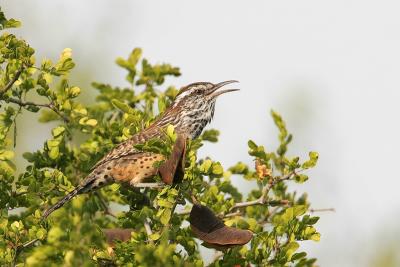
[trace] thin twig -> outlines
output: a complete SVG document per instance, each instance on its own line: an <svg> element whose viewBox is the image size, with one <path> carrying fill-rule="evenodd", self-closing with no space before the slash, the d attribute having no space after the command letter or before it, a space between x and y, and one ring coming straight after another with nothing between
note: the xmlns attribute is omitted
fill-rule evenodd
<svg viewBox="0 0 400 267"><path fill-rule="evenodd" d="M153 244L153 241L150 236L153 234L152 230L149 223L150 219L148 218L147 217L144 223L144 226L148 237L149 239L149 243L152 244Z"/></svg>
<svg viewBox="0 0 400 267"><path fill-rule="evenodd" d="M269 192L272 188L273 186L282 181L290 179L292 176L296 174L294 171L280 178L272 179L262 190L262 195L258 199L250 201L236 203L230 210L230 211L241 208L249 206L260 205L270 204L279 205L288 205L290 201L286 200L277 200L267 201L267 196ZM236 212L231 212L233 213L223 214L219 214L222 218L235 216ZM190 210L184 210L186 211L179 212L178 215L186 215L190 214ZM192 194L192 202L194 203L198 203L198 202L194 197Z"/></svg>
<svg viewBox="0 0 400 267"><path fill-rule="evenodd" d="M12 80L9 81L5 87L0 90L0 97L14 85L14 84L19 78L24 69L24 67L23 67L15 73L15 75Z"/></svg>
<svg viewBox="0 0 400 267"><path fill-rule="evenodd" d="M36 242L40 240L36 238L37 239L34 239L25 243L19 247L21 249L26 248L32 245Z"/></svg>
<svg viewBox="0 0 400 267"><path fill-rule="evenodd" d="M110 116L109 122L112 123L116 120L119 114L119 112L114 112L111 117Z"/></svg>
<svg viewBox="0 0 400 267"><path fill-rule="evenodd" d="M272 179L270 181L262 190L262 194L259 198L255 200L237 203L230 209L232 210L249 206L258 205L262 205L267 204L267 196L269 192L272 188L274 186L278 183L285 180L289 180L292 176L296 174L294 171L280 178Z"/></svg>
<svg viewBox="0 0 400 267"><path fill-rule="evenodd" d="M328 208L314 209L312 208L308 210L312 213L317 212L335 212L337 211L333 208Z"/></svg>
<svg viewBox="0 0 400 267"><path fill-rule="evenodd" d="M15 98L8 98L6 101L17 104L18 105L23 107L27 106L31 106L42 107L50 109L56 113L59 116L66 122L69 122L69 118L67 117L58 110L53 103L45 104L37 103L29 101L27 101L25 102Z"/></svg>
<svg viewBox="0 0 400 267"><path fill-rule="evenodd" d="M167 185L166 184L161 182L159 183L155 182L157 183L138 183L133 185L133 187L138 188L163 188Z"/></svg>
<svg viewBox="0 0 400 267"><path fill-rule="evenodd" d="M23 244L17 247L15 253L13 261L13 266L16 266L17 258L22 251L24 249L32 245L38 241L41 240L37 238L35 239L34 239L30 241L26 242Z"/></svg>
<svg viewBox="0 0 400 267"><path fill-rule="evenodd" d="M235 212L229 213L221 216L224 218L227 218L232 217L239 216L243 213L241 211L237 211Z"/></svg>
<svg viewBox="0 0 400 267"><path fill-rule="evenodd" d="M269 206L274 205L272 206L287 206L291 204L290 201L286 200L274 200L270 201L264 201L264 203L255 202L251 205L260 205L263 204ZM219 215L219 217L224 218L239 216L239 215L243 214L243 211L239 210L234 212L226 214L223 213ZM238 203L236 204L250 203L250 204L254 202L245 202L244 202L242 203ZM248 205L244 207L252 206L250 205ZM231 208L231 210L233 209L235 208ZM241 206L243 207L245 206ZM276 207L278 208L280 207Z"/></svg>
<svg viewBox="0 0 400 267"><path fill-rule="evenodd" d="M105 214L109 215L115 218L118 217L113 213L112 213L109 207L103 198L101 194L97 191L95 193L99 200L100 200L101 204L103 207Z"/></svg>

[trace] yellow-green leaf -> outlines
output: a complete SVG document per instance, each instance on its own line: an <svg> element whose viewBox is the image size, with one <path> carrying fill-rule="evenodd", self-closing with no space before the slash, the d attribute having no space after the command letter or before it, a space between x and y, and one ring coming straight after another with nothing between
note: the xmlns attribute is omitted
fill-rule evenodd
<svg viewBox="0 0 400 267"><path fill-rule="evenodd" d="M53 137L57 137L64 133L65 129L63 126L59 126L57 127L53 129L52 128L52 133Z"/></svg>
<svg viewBox="0 0 400 267"><path fill-rule="evenodd" d="M13 153L15 152L6 150L4 151L0 151L0 160L9 160L13 158L15 154Z"/></svg>
<svg viewBox="0 0 400 267"><path fill-rule="evenodd" d="M158 240L161 236L159 233L154 233L150 235L149 238L154 241Z"/></svg>
<svg viewBox="0 0 400 267"><path fill-rule="evenodd" d="M96 119L90 119L86 121L85 124L93 127L97 125L97 123L98 123Z"/></svg>
<svg viewBox="0 0 400 267"><path fill-rule="evenodd" d="M168 224L171 217L171 210L169 209L165 209L160 218L160 220L163 225L167 225Z"/></svg>

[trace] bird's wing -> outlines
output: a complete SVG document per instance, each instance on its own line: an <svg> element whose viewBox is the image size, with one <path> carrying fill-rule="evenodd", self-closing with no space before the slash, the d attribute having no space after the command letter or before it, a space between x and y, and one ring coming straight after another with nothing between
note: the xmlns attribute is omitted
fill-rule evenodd
<svg viewBox="0 0 400 267"><path fill-rule="evenodd" d="M119 144L115 147L99 161L92 167L92 171L93 170L107 162L124 157L130 155L136 154L142 152L134 148L135 145L143 143L147 141L160 135L160 131L155 128L151 127L133 136L129 139Z"/></svg>
<svg viewBox="0 0 400 267"><path fill-rule="evenodd" d="M171 154L169 158L159 167L159 172L163 181L167 184L171 184L174 182L178 182L183 179L185 164L185 159L186 147L187 137L184 135L178 135Z"/></svg>

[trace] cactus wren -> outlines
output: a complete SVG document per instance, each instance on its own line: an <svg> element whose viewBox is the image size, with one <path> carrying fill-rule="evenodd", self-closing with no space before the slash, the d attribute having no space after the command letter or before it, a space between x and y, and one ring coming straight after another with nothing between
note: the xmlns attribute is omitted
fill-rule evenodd
<svg viewBox="0 0 400 267"><path fill-rule="evenodd" d="M151 187L155 183L141 183L147 181L157 174L160 174L163 182L167 184L171 184L177 175L183 176L184 172L184 163L186 142L187 138L193 139L199 136L204 128L212 119L214 114L216 97L222 94L238 90L239 89L231 89L219 90L221 87L238 81L231 80L215 84L207 82L197 82L181 88L174 101L159 118L147 128L136 134L129 139L118 145L107 154L92 168L92 172L72 191L51 207L45 211L42 217L45 218L54 211L62 206L76 195L89 192L109 184L117 182L122 183L128 183L132 186L139 187ZM168 159L164 159L164 155L139 151L133 147L137 144L143 143L153 138L163 138L165 132L163 129L170 124L173 125L177 135L177 139L173 147L171 155ZM155 167L155 162L165 160L159 167Z"/></svg>

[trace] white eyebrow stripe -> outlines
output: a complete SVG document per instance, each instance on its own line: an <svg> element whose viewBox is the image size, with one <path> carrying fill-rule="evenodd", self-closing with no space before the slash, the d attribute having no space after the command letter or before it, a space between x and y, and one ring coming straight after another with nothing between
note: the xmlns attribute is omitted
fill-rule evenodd
<svg viewBox="0 0 400 267"><path fill-rule="evenodd" d="M188 90L179 95L178 96L176 99L177 100L179 100L190 94L193 89L189 90Z"/></svg>

